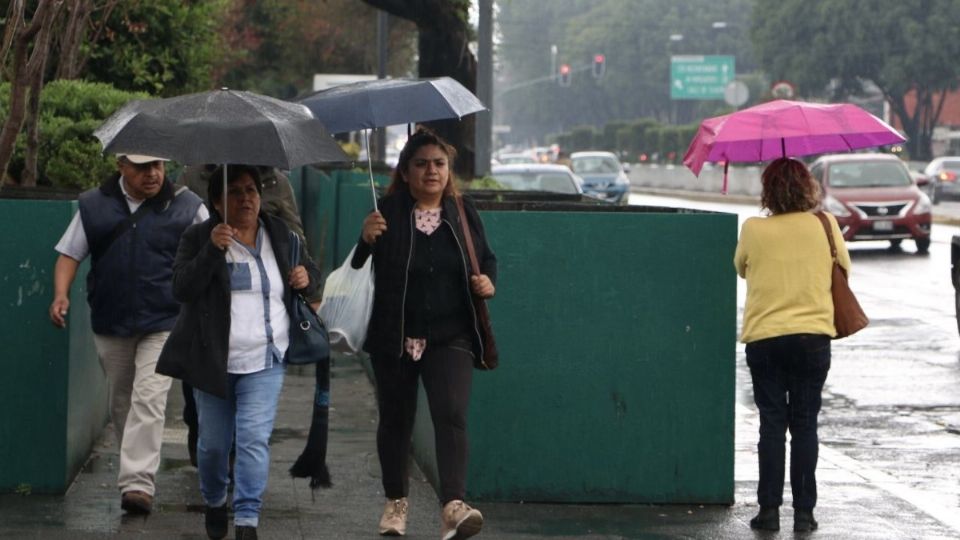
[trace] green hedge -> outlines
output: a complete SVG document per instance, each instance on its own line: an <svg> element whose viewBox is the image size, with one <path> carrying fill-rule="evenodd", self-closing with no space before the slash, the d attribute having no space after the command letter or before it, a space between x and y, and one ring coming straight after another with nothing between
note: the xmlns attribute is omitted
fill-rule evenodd
<svg viewBox="0 0 960 540"><path fill-rule="evenodd" d="M88 188L96 185L116 168L112 158L101 155L101 144L91 133L111 114L130 99L145 99L150 97L146 94L121 91L108 84L71 80L55 80L45 86L41 95L40 142L38 160L38 184L61 187ZM18 138L8 174L18 181L23 173L26 136L24 131ZM8 115L10 83L1 83L0 88L0 118Z"/></svg>

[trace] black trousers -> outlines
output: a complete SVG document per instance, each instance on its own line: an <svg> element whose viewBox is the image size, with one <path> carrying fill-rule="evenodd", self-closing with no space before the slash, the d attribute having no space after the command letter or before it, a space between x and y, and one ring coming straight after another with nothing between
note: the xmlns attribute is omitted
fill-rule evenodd
<svg viewBox="0 0 960 540"><path fill-rule="evenodd" d="M760 419L758 503L764 507L778 507L782 504L785 470L785 433L788 428L791 434L791 463L790 478L794 509L812 510L817 502L816 471L819 444L817 432L818 415L821 408L821 394L831 362L831 341L827 335L793 334L753 342L746 344L746 356L752 379L755 402L759 411Z"/></svg>
<svg viewBox="0 0 960 540"><path fill-rule="evenodd" d="M469 341L458 340L446 345L432 346L429 341L421 359L415 362L405 354L401 359L375 357L371 359L377 387L379 422L377 433L377 444L382 473L382 482L386 497L394 500L408 495L408 472L407 467L416 408L419 379L422 378L434 428L441 504L464 498L468 450L466 419L472 382L473 358Z"/></svg>

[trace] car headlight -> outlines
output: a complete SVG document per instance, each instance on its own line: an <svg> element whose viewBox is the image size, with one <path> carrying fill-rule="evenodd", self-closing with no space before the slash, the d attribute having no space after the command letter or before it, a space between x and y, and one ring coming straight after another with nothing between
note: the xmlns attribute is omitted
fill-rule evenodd
<svg viewBox="0 0 960 540"><path fill-rule="evenodd" d="M932 210L932 206L929 198L927 194L921 192L918 198L915 203L913 211L914 214L929 214Z"/></svg>
<svg viewBox="0 0 960 540"><path fill-rule="evenodd" d="M823 202L823 206L826 211L836 216L843 217L851 216L851 212L841 202L831 195L826 195Z"/></svg>

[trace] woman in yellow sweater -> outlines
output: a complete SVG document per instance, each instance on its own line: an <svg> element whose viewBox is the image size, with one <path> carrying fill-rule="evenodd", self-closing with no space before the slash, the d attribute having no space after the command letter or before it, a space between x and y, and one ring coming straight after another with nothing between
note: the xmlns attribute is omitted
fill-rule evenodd
<svg viewBox="0 0 960 540"><path fill-rule="evenodd" d="M741 339L746 345L746 356L753 384L754 397L760 416L758 500L761 512L749 522L753 529L779 530L779 517L785 474L785 434L788 427L791 433L791 462L790 479L793 496L794 531L810 531L818 528L812 512L817 498L815 473L818 457L817 417L821 407L821 394L831 361L831 337L835 335L831 292L832 262L829 243L820 220L812 212L820 203L820 188L802 162L783 157L770 164L762 174L761 206L771 212L768 217L749 219L743 224L734 260L737 273L748 282ZM836 220L827 213L837 247L839 264L849 271L850 259Z"/></svg>

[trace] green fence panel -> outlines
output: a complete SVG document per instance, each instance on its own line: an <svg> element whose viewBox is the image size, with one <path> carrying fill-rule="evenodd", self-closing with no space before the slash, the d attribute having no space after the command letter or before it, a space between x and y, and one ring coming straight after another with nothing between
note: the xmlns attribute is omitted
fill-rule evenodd
<svg viewBox="0 0 960 540"><path fill-rule="evenodd" d="M490 373L476 372L469 416L470 460L467 487L471 500L522 501L672 503L733 503L736 281L731 262L736 243L737 217L730 214L681 212L528 212L482 211L489 239L499 259L498 295L489 303L501 353L500 368ZM432 427L422 392L413 444L417 460L435 486L436 475Z"/></svg>
<svg viewBox="0 0 960 540"><path fill-rule="evenodd" d="M0 360L0 410L6 411L0 421L0 492L29 491L39 493L59 493L65 490L83 464L107 420L107 387L93 345L84 285L88 264L81 265L71 292L67 330L56 329L49 321L47 313L52 297L52 273L57 254L53 248L76 210L76 202L70 201L0 200L0 227L7 232L0 240L0 294L4 298L0 305L0 340L6 348Z"/></svg>

